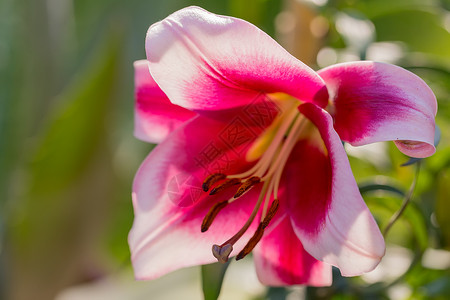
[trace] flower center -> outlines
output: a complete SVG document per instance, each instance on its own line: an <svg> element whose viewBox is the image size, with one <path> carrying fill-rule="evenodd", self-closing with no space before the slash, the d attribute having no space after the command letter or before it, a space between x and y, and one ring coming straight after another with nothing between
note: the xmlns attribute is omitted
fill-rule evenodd
<svg viewBox="0 0 450 300"><path fill-rule="evenodd" d="M205 216L201 226L201 232L207 231L220 211L229 204L239 199L255 186L262 184L262 188L252 212L243 227L229 239L220 245L213 245L212 250L213 254L220 262L224 263L228 261L229 256L233 249L233 245L240 239L250 226L258 213L261 209L261 218L257 230L237 256L235 260L240 260L252 251L263 236L265 228L268 226L278 209L279 203L278 198L279 184L283 170L289 156L300 137L307 122L304 116L299 113L297 109L299 102L295 100L290 100L285 111L277 117L261 137L255 141L247 154L247 158L253 159L257 156L258 161L248 170L239 174L227 175L220 173L216 173L209 176L203 182L202 189L206 192L210 190L210 195L214 195L239 184L236 192L232 198L216 203Z"/></svg>

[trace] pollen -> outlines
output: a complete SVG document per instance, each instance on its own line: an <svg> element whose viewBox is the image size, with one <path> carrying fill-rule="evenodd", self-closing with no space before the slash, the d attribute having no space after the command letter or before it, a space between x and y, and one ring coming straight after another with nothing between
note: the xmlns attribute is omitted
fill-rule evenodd
<svg viewBox="0 0 450 300"><path fill-rule="evenodd" d="M244 246L243 250L240 251L236 257L236 260L240 260L250 253L258 243L261 239L263 237L264 231L262 224L263 223L260 223L255 233L251 238L248 243Z"/></svg>
<svg viewBox="0 0 450 300"><path fill-rule="evenodd" d="M237 198L241 196L256 184L260 183L261 180L262 179L256 176L253 176L247 180L241 185L236 193L236 194L232 197Z"/></svg>
<svg viewBox="0 0 450 300"><path fill-rule="evenodd" d="M278 199L274 199L269 209L269 210L261 223L264 230L267 226L268 226L270 221L271 221L279 207L279 203Z"/></svg>
<svg viewBox="0 0 450 300"><path fill-rule="evenodd" d="M264 229L267 227L274 216L277 210L279 205L279 201L276 199L274 199L269 210L264 218L259 224L257 229L253 236L251 238L241 251L240 251L236 257L236 260L239 260L243 258L251 252L261 239L262 238L264 233Z"/></svg>
<svg viewBox="0 0 450 300"><path fill-rule="evenodd" d="M225 200L217 203L211 208L203 220L201 227L201 232L206 232L209 228L217 215L228 203L229 202Z"/></svg>
<svg viewBox="0 0 450 300"><path fill-rule="evenodd" d="M210 175L203 181L202 188L204 192L207 192L211 187L213 185L219 181L225 179L226 177L226 175L222 173L215 173Z"/></svg>
<svg viewBox="0 0 450 300"><path fill-rule="evenodd" d="M237 178L230 178L232 179L227 179L226 181L212 189L209 195L214 195L230 187L241 183L241 180Z"/></svg>

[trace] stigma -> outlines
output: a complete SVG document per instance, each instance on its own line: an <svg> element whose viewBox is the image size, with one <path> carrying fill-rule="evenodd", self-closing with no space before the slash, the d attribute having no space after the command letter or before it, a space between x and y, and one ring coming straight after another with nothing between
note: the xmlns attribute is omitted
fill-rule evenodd
<svg viewBox="0 0 450 300"><path fill-rule="evenodd" d="M245 197L248 191L258 186L262 186L257 200L251 213L246 222L237 233L221 244L213 244L212 253L217 260L222 263L227 262L235 244L245 233L259 214L260 216L258 226L253 235L236 256L236 260L242 259L252 251L264 236L265 229L269 226L279 207L279 184L286 163L294 147L304 131L307 122L297 109L299 102L295 100L288 103L287 109L277 117L261 136L254 141L247 154L249 156L257 161L251 168L240 174L231 174L215 173L208 176L202 184L203 191L213 195L219 194L226 190L235 189L234 195L230 198L215 203L210 209L204 218L201 227L201 231L205 232L209 229L217 215L231 203Z"/></svg>

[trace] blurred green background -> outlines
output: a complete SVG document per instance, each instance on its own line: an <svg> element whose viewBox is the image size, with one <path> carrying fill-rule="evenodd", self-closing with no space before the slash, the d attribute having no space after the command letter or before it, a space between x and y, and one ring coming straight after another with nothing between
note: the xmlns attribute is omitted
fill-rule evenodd
<svg viewBox="0 0 450 300"><path fill-rule="evenodd" d="M126 238L133 219L130 192L134 173L153 146L133 138L133 61L145 58L144 39L148 26L184 6L197 5L216 13L230 15L248 20L273 36L292 53L316 69L338 62L365 59L395 63L421 76L435 92L439 105L437 121L441 134L437 154L420 162L420 170L411 202L387 235L388 253L380 267L369 275L356 278L342 278L336 270L333 287L327 288L265 288L258 284L249 259L242 263L232 263L225 277L220 299L450 299L450 98L450 0L226 0L222 1L142 0L0 0L0 299L24 300L31 299L177 299L198 299L202 297L200 267L176 272L156 281L137 283L133 281ZM414 179L418 165L400 166L409 159L398 152L392 144L388 143L358 150L348 147L352 167L365 199L383 230L406 197ZM217 292L212 282L205 287L206 296L213 299ZM213 266L203 274L215 271Z"/></svg>

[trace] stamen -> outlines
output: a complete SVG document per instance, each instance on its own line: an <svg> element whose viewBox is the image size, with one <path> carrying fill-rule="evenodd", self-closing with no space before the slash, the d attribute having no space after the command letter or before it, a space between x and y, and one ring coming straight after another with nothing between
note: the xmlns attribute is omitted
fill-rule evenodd
<svg viewBox="0 0 450 300"><path fill-rule="evenodd" d="M222 201L215 204L209 211L204 218L201 227L201 232L206 232L209 228L217 215L228 203L227 199L226 201Z"/></svg>
<svg viewBox="0 0 450 300"><path fill-rule="evenodd" d="M274 177L270 177L272 178L266 179L270 182L268 188L264 201L263 209L261 214L261 218L260 222L262 222L264 219L267 213L268 207L272 193L275 184L273 178ZM274 195L274 198L277 198L277 195Z"/></svg>
<svg viewBox="0 0 450 300"><path fill-rule="evenodd" d="M244 178L252 175L253 174L260 174L261 177L265 173L269 163L273 158L278 156L280 143L285 139L285 135L295 118L299 116L297 109L293 109L288 113L279 128L269 147L257 163L249 170L243 173L230 176L232 178Z"/></svg>
<svg viewBox="0 0 450 300"><path fill-rule="evenodd" d="M236 260L240 260L250 253L262 238L264 235L264 231L274 217L279 207L278 193L280 181L284 167L292 151L300 138L304 128L307 124L305 117L301 115L296 108L298 102L292 103L293 107L283 114L277 122L272 124L264 134L259 142L264 141L264 145L256 145L257 156L255 153L255 158L259 157L259 160L249 169L243 173L227 176L221 173L213 174L207 177L203 183L202 187L205 192L211 189L210 195L216 194L236 184L241 184L232 198L227 200L216 203L207 214L202 222L201 231L204 232L208 230L215 218L222 209L230 203L236 201L256 185L262 182L264 183L252 212L243 227L234 235L229 239L220 245L213 245L212 250L213 255L222 263L227 262L233 249L233 245L240 239L251 225L264 202L261 214L261 218L256 231L239 254L237 255ZM225 180L213 188L212 187L221 180ZM274 201L270 202L273 194ZM262 154L263 148L267 148ZM263 140L270 139L271 141Z"/></svg>
<svg viewBox="0 0 450 300"><path fill-rule="evenodd" d="M245 246L238 254L236 257L236 260L239 260L243 258L251 252L260 240L262 237L264 233L263 223L260 223L255 233L251 238L247 244Z"/></svg>
<svg viewBox="0 0 450 300"><path fill-rule="evenodd" d="M236 257L236 260L238 260L242 259L253 250L258 243L261 239L264 234L264 228L262 227L262 223L259 223L258 228L255 233L248 242L247 245L245 245L244 249L241 250Z"/></svg>
<svg viewBox="0 0 450 300"><path fill-rule="evenodd" d="M221 263L226 263L228 260L233 248L231 244L225 244L225 245L218 246L220 245L213 245L212 248L212 252L214 257Z"/></svg>
<svg viewBox="0 0 450 300"><path fill-rule="evenodd" d="M278 197L279 185L281 178L282 173L282 169L280 169L274 176L274 185L273 190L274 194L274 198L276 198Z"/></svg>
<svg viewBox="0 0 450 300"><path fill-rule="evenodd" d="M226 175L222 173L216 173L208 176L204 181L202 185L202 188L204 192L206 192L210 189L212 185L221 180L226 178Z"/></svg>
<svg viewBox="0 0 450 300"><path fill-rule="evenodd" d="M277 211L279 206L279 202L278 199L274 199L267 213L267 214L261 223L264 230L266 228L274 216Z"/></svg>
<svg viewBox="0 0 450 300"><path fill-rule="evenodd" d="M241 196L252 187L257 184L261 181L261 178L256 176L254 176L248 179L241 185L236 193L233 198L237 198Z"/></svg>
<svg viewBox="0 0 450 300"><path fill-rule="evenodd" d="M240 184L241 182L242 181L238 178L230 178L221 184L213 188L209 194L209 195L213 195L218 193L234 185Z"/></svg>
<svg viewBox="0 0 450 300"><path fill-rule="evenodd" d="M219 262L224 262L228 261L228 257L232 250L232 245L234 245L242 236L250 226L254 219L260 207L268 186L268 182L265 182L263 186L257 202L250 216L244 225L236 234L221 245L213 245L212 249L213 255L217 258Z"/></svg>
<svg viewBox="0 0 450 300"><path fill-rule="evenodd" d="M305 125L305 119L301 114L295 121L285 141L279 154L271 165L269 170L266 175L261 180L265 180L273 175L275 171L284 169L284 166L292 150L296 144L299 136L302 130Z"/></svg>
<svg viewBox="0 0 450 300"><path fill-rule="evenodd" d="M277 210L279 205L279 201L275 198L268 211L266 216L263 221L259 224L257 229L253 236L251 238L241 251L240 251L236 257L236 260L239 260L243 258L251 252L261 239L262 238L264 233L264 229L267 227L271 220L274 216Z"/></svg>

